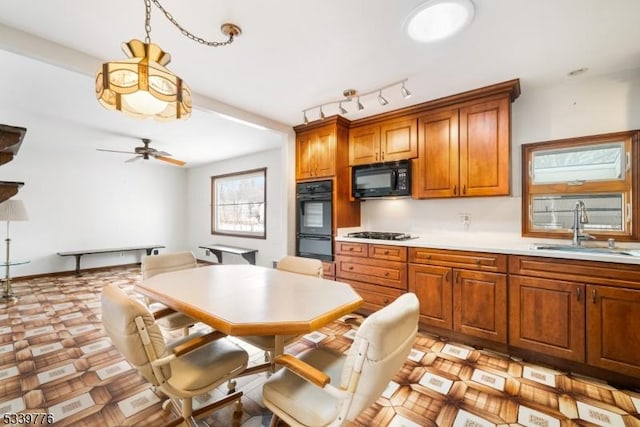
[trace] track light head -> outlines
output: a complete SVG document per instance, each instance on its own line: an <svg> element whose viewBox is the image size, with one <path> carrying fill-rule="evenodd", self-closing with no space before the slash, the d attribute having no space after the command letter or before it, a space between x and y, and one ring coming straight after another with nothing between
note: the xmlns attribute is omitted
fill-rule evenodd
<svg viewBox="0 0 640 427"><path fill-rule="evenodd" d="M348 111L342 106L342 102L340 102L339 105L339 110L341 114L348 114Z"/></svg>
<svg viewBox="0 0 640 427"><path fill-rule="evenodd" d="M360 101L360 97L358 95L357 102L357 110L360 111L364 110L364 107Z"/></svg>
<svg viewBox="0 0 640 427"><path fill-rule="evenodd" d="M322 106L320 106L320 119L323 120L326 118L326 117L323 111Z"/></svg>
<svg viewBox="0 0 640 427"><path fill-rule="evenodd" d="M404 99L406 99L410 98L412 94L411 93L410 91L406 89L405 84L403 83L400 90L402 95Z"/></svg>
<svg viewBox="0 0 640 427"><path fill-rule="evenodd" d="M308 117L307 116L306 111L303 111L303 121L305 125L309 123Z"/></svg>
<svg viewBox="0 0 640 427"><path fill-rule="evenodd" d="M388 102L382 95L382 91L380 90L377 98L380 105L383 106L387 105L388 103Z"/></svg>

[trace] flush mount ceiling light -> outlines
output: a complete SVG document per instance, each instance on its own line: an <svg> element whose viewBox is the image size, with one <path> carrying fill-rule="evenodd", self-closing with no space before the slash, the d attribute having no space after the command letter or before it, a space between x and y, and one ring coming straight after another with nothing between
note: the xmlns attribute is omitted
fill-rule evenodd
<svg viewBox="0 0 640 427"><path fill-rule="evenodd" d="M159 120L183 119L189 117L192 109L191 98L191 90L184 81L165 67L171 60L171 55L163 50L157 45L151 42L151 2L161 10L167 19L187 37L204 45L215 47L230 45L236 36L241 35L241 28L234 24L226 23L221 26L221 32L229 38L222 42L210 42L194 35L182 27L164 7L156 0L145 0L145 42L135 39L123 44L122 48L128 58L123 60L104 63L96 74L96 96L101 105L108 109L121 111L136 118L152 117Z"/></svg>
<svg viewBox="0 0 640 427"><path fill-rule="evenodd" d="M416 41L426 43L441 40L452 36L460 31L468 25L469 25L474 16L474 6L471 0L430 0L417 7L408 17L406 23L406 29L409 36Z"/></svg>
<svg viewBox="0 0 640 427"><path fill-rule="evenodd" d="M304 124L308 124L310 122L308 113L311 111L318 110L318 119L323 120L326 116L324 108L330 105L337 105L337 113L344 115L348 114L350 112L342 105L354 101L356 110L361 112L365 108L359 99L372 95L377 94L378 103L382 106L386 105L390 102L381 94L384 90L401 85L400 89L400 93L404 99L408 99L412 94L406 89L405 85L409 79L405 79L377 88L367 92L360 93L353 89L345 89L343 92L343 98L338 100L330 101L317 105L302 110L303 114L303 120Z"/></svg>

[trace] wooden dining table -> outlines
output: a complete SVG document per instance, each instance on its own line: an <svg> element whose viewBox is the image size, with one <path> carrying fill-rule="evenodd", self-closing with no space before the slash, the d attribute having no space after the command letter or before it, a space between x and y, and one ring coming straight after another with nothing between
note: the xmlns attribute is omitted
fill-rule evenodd
<svg viewBox="0 0 640 427"><path fill-rule="evenodd" d="M363 301L349 284L255 265L220 264L158 274L135 285L139 292L222 332L232 336L253 336L258 335L275 336L275 355L284 353L284 336L307 334L359 308Z"/></svg>

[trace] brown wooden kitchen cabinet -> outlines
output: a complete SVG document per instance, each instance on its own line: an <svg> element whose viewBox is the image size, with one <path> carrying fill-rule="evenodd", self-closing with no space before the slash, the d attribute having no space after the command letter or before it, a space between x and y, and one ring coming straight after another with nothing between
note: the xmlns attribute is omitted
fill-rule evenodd
<svg viewBox="0 0 640 427"><path fill-rule="evenodd" d="M640 378L640 330L637 325L640 314L640 268L636 265L537 257L509 256L510 286L510 326L509 345L538 353L583 363L587 367L603 369L620 375ZM605 376L598 372L598 376Z"/></svg>
<svg viewBox="0 0 640 427"><path fill-rule="evenodd" d="M407 248L400 246L345 242L336 242L335 253L336 279L340 281L350 283L363 299L364 303L360 311L367 314L376 311L390 303L407 290Z"/></svg>
<svg viewBox="0 0 640 427"><path fill-rule="evenodd" d="M425 113L418 118L418 145L419 157L413 162L413 198L429 198L508 195L510 190L510 96L506 95L473 101Z"/></svg>
<svg viewBox="0 0 640 427"><path fill-rule="evenodd" d="M635 289L588 285L586 298L587 310L587 363L593 366L640 378L640 329L638 325L640 318L640 289Z"/></svg>
<svg viewBox="0 0 640 427"><path fill-rule="evenodd" d="M335 263L333 262L326 261L322 261L323 273L323 278L331 280L335 280Z"/></svg>
<svg viewBox="0 0 640 427"><path fill-rule="evenodd" d="M507 256L500 254L491 254L460 251L452 251L423 248L409 248L408 258L409 266L408 290L417 294L420 304L420 323L427 327L431 326L499 343L507 343L507 278L506 274Z"/></svg>
<svg viewBox="0 0 640 427"><path fill-rule="evenodd" d="M298 134L296 140L296 178L300 180L302 179L332 177L336 172L335 160L336 142L336 130L334 125L330 125L303 132Z"/></svg>
<svg viewBox="0 0 640 427"><path fill-rule="evenodd" d="M415 117L410 117L400 120L395 120L369 125L351 128L349 132L349 165L351 166L415 158L418 154L417 141L417 121Z"/></svg>
<svg viewBox="0 0 640 427"><path fill-rule="evenodd" d="M585 362L585 285L569 281L555 280L513 275L509 276L509 344L514 346L547 354L552 356L579 362Z"/></svg>

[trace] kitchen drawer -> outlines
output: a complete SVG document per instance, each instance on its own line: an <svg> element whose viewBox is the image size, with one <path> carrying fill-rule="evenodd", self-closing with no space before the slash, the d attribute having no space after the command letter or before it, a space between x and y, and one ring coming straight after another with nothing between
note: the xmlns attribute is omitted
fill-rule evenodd
<svg viewBox="0 0 640 427"><path fill-rule="evenodd" d="M394 300L405 292L397 289L349 280L340 279L340 280L350 284L353 288L364 300L363 304L358 311L369 313L374 312L384 307L394 301Z"/></svg>
<svg viewBox="0 0 640 427"><path fill-rule="evenodd" d="M503 254L499 254L450 250L442 250L426 248L419 248L413 247L409 249L409 262L413 263L435 265L492 272L507 273L507 255Z"/></svg>
<svg viewBox="0 0 640 427"><path fill-rule="evenodd" d="M335 263L333 262L327 262L323 261L322 263L323 271L323 277L326 278L331 278L335 277Z"/></svg>
<svg viewBox="0 0 640 427"><path fill-rule="evenodd" d="M351 257L339 255L336 258L336 277L343 278L391 287L404 290L407 290L407 264L394 261L389 261L367 258Z"/></svg>
<svg viewBox="0 0 640 427"><path fill-rule="evenodd" d="M614 286L635 289L640 289L640 269L637 265L616 263L616 264L597 261L571 260L567 259L521 256L510 255L509 260L509 273L519 275L571 281Z"/></svg>
<svg viewBox="0 0 640 427"><path fill-rule="evenodd" d="M335 255L344 255L364 257L368 257L368 245L363 243L341 242L339 241L335 243Z"/></svg>
<svg viewBox="0 0 640 427"><path fill-rule="evenodd" d="M368 254L369 258L381 259L394 261L405 262L407 261L407 248L402 246L382 245L372 244L368 244Z"/></svg>

